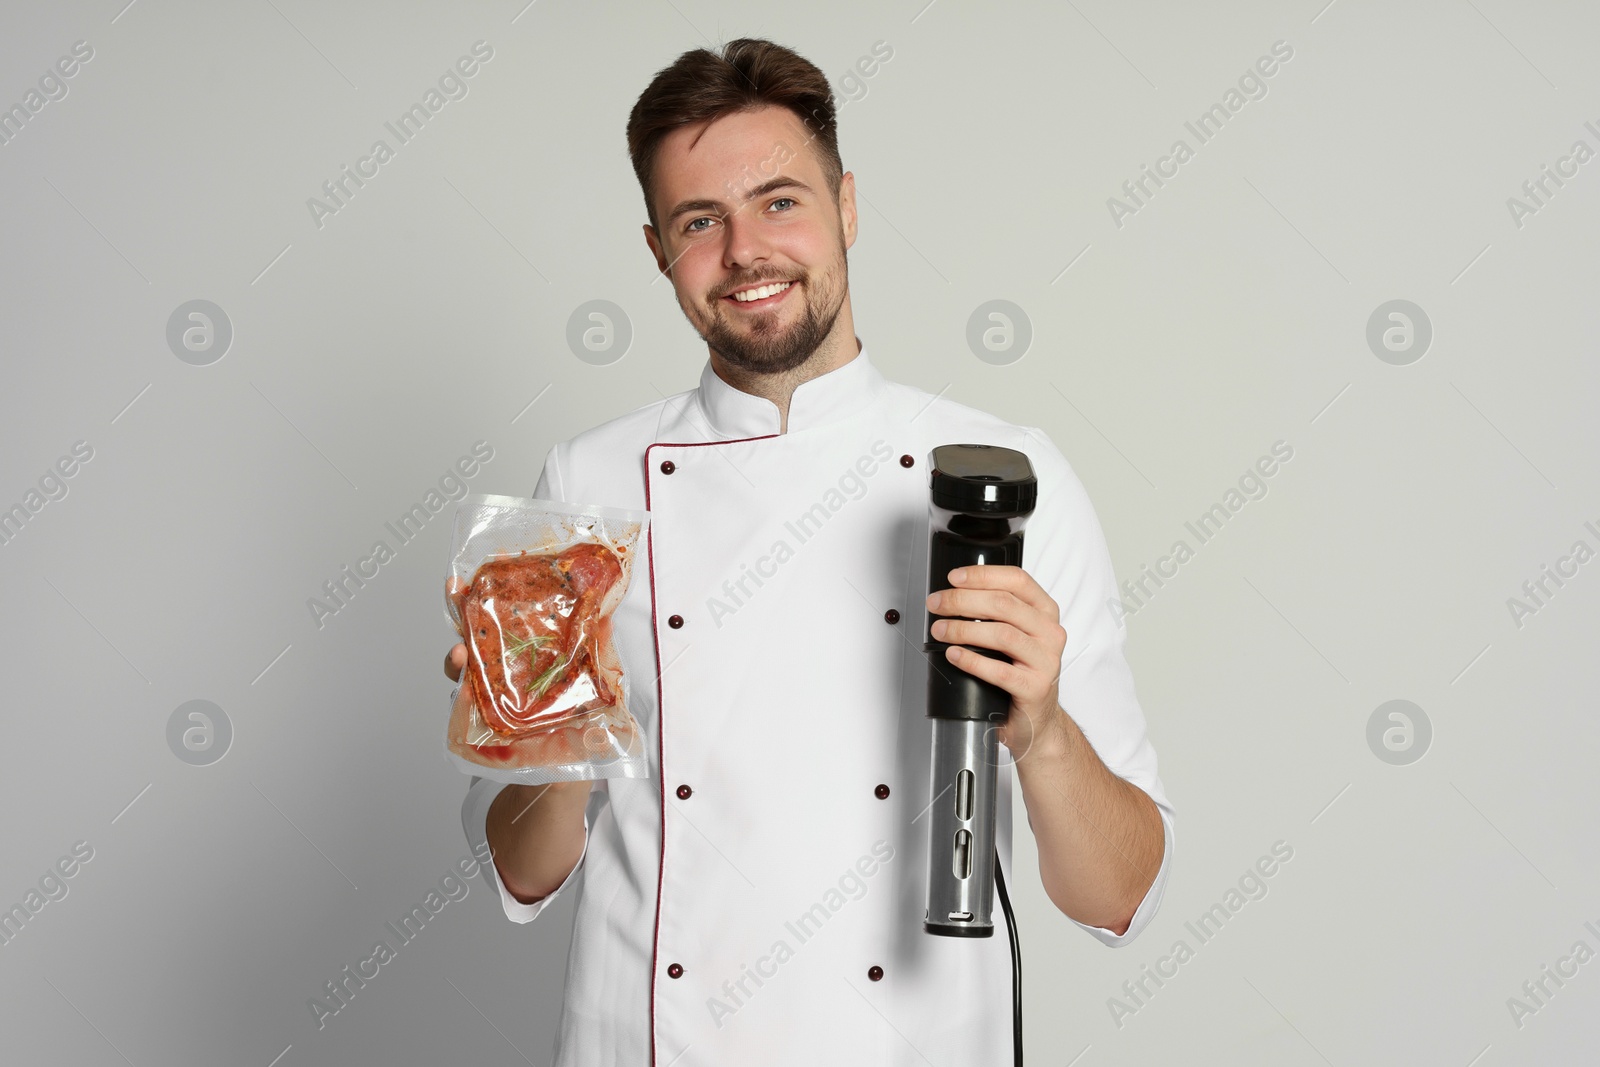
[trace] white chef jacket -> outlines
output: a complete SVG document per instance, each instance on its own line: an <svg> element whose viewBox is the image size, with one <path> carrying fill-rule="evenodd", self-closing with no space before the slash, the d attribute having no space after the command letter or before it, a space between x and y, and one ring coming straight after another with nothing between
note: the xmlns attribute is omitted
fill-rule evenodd
<svg viewBox="0 0 1600 1067"><path fill-rule="evenodd" d="M1105 539L1083 486L1047 435L882 377L863 348L851 362L795 388L784 434L775 404L726 384L707 363L697 388L648 405L553 447L533 496L650 511L647 547L613 620L627 703L645 734L650 778L596 781L584 812L585 850L562 886L531 906L511 897L492 862L482 867L511 922L530 922L583 872L557 1045L556 1067L816 1067L817 1063L974 1067L1012 1062L1011 969L1005 918L996 898L993 938L948 938L924 932L931 727L925 713L928 453L942 443L982 442L1026 452L1038 478L1038 505L1026 527L1023 566L1060 605L1067 634L1059 697L1109 769L1148 792L1161 812L1166 844L1161 867L1125 934L1078 924L1108 945L1126 944L1151 921L1164 890L1172 855L1172 817L1123 650L1124 634L1106 605L1117 593ZM486 840L486 811L502 785L474 776L461 810L467 839L476 848ZM1011 887L1012 766L1002 745L995 841ZM1035 960L1029 980L1047 981L1048 969Z"/></svg>

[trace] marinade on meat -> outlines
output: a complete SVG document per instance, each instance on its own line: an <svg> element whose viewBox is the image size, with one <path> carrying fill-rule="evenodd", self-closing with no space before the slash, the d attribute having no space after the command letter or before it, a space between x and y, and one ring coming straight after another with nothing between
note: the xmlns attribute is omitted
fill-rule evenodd
<svg viewBox="0 0 1600 1067"><path fill-rule="evenodd" d="M445 757L460 770L481 778L532 785L558 781L649 777L649 761L643 733L628 705L628 689L613 632L613 613L621 608L648 529L649 512L576 502L474 494L459 503L444 589L446 614L467 648L466 665L452 700L445 741Z"/></svg>
<svg viewBox="0 0 1600 1067"><path fill-rule="evenodd" d="M599 643L608 633L610 619L602 617L601 605L624 571L615 554L602 544L577 543L556 554L525 553L483 562L457 601L469 654L470 683L485 725L497 736L510 737L537 727L550 727L619 701L607 672L599 669Z"/></svg>

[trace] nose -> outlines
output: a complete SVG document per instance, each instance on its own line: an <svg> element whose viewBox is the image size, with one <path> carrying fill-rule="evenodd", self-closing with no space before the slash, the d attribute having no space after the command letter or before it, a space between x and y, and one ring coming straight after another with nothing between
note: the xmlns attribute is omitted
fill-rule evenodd
<svg viewBox="0 0 1600 1067"><path fill-rule="evenodd" d="M750 269L768 260L771 254L771 247L763 233L763 228L753 201L738 206L726 219L724 231L724 267L730 270Z"/></svg>

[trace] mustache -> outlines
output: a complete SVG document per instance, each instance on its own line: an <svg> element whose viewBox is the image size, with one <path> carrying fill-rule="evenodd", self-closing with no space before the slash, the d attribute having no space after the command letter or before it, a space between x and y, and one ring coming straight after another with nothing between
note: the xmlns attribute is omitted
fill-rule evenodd
<svg viewBox="0 0 1600 1067"><path fill-rule="evenodd" d="M770 271L762 273L755 273L730 282L713 296L713 301L726 297L739 290L767 283L787 281L801 281L803 276L788 276Z"/></svg>

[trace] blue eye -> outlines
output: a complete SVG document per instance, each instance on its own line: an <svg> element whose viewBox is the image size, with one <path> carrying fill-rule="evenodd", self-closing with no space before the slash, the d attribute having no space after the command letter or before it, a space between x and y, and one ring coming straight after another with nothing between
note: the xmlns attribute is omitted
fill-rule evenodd
<svg viewBox="0 0 1600 1067"><path fill-rule="evenodd" d="M780 204L786 203L791 205L795 204L794 198L782 197L775 200L771 206L775 207Z"/></svg>
<svg viewBox="0 0 1600 1067"><path fill-rule="evenodd" d="M696 228L696 224L700 222L708 222L713 221L708 217L700 217L687 224L685 228L688 232L702 232L703 228Z"/></svg>

